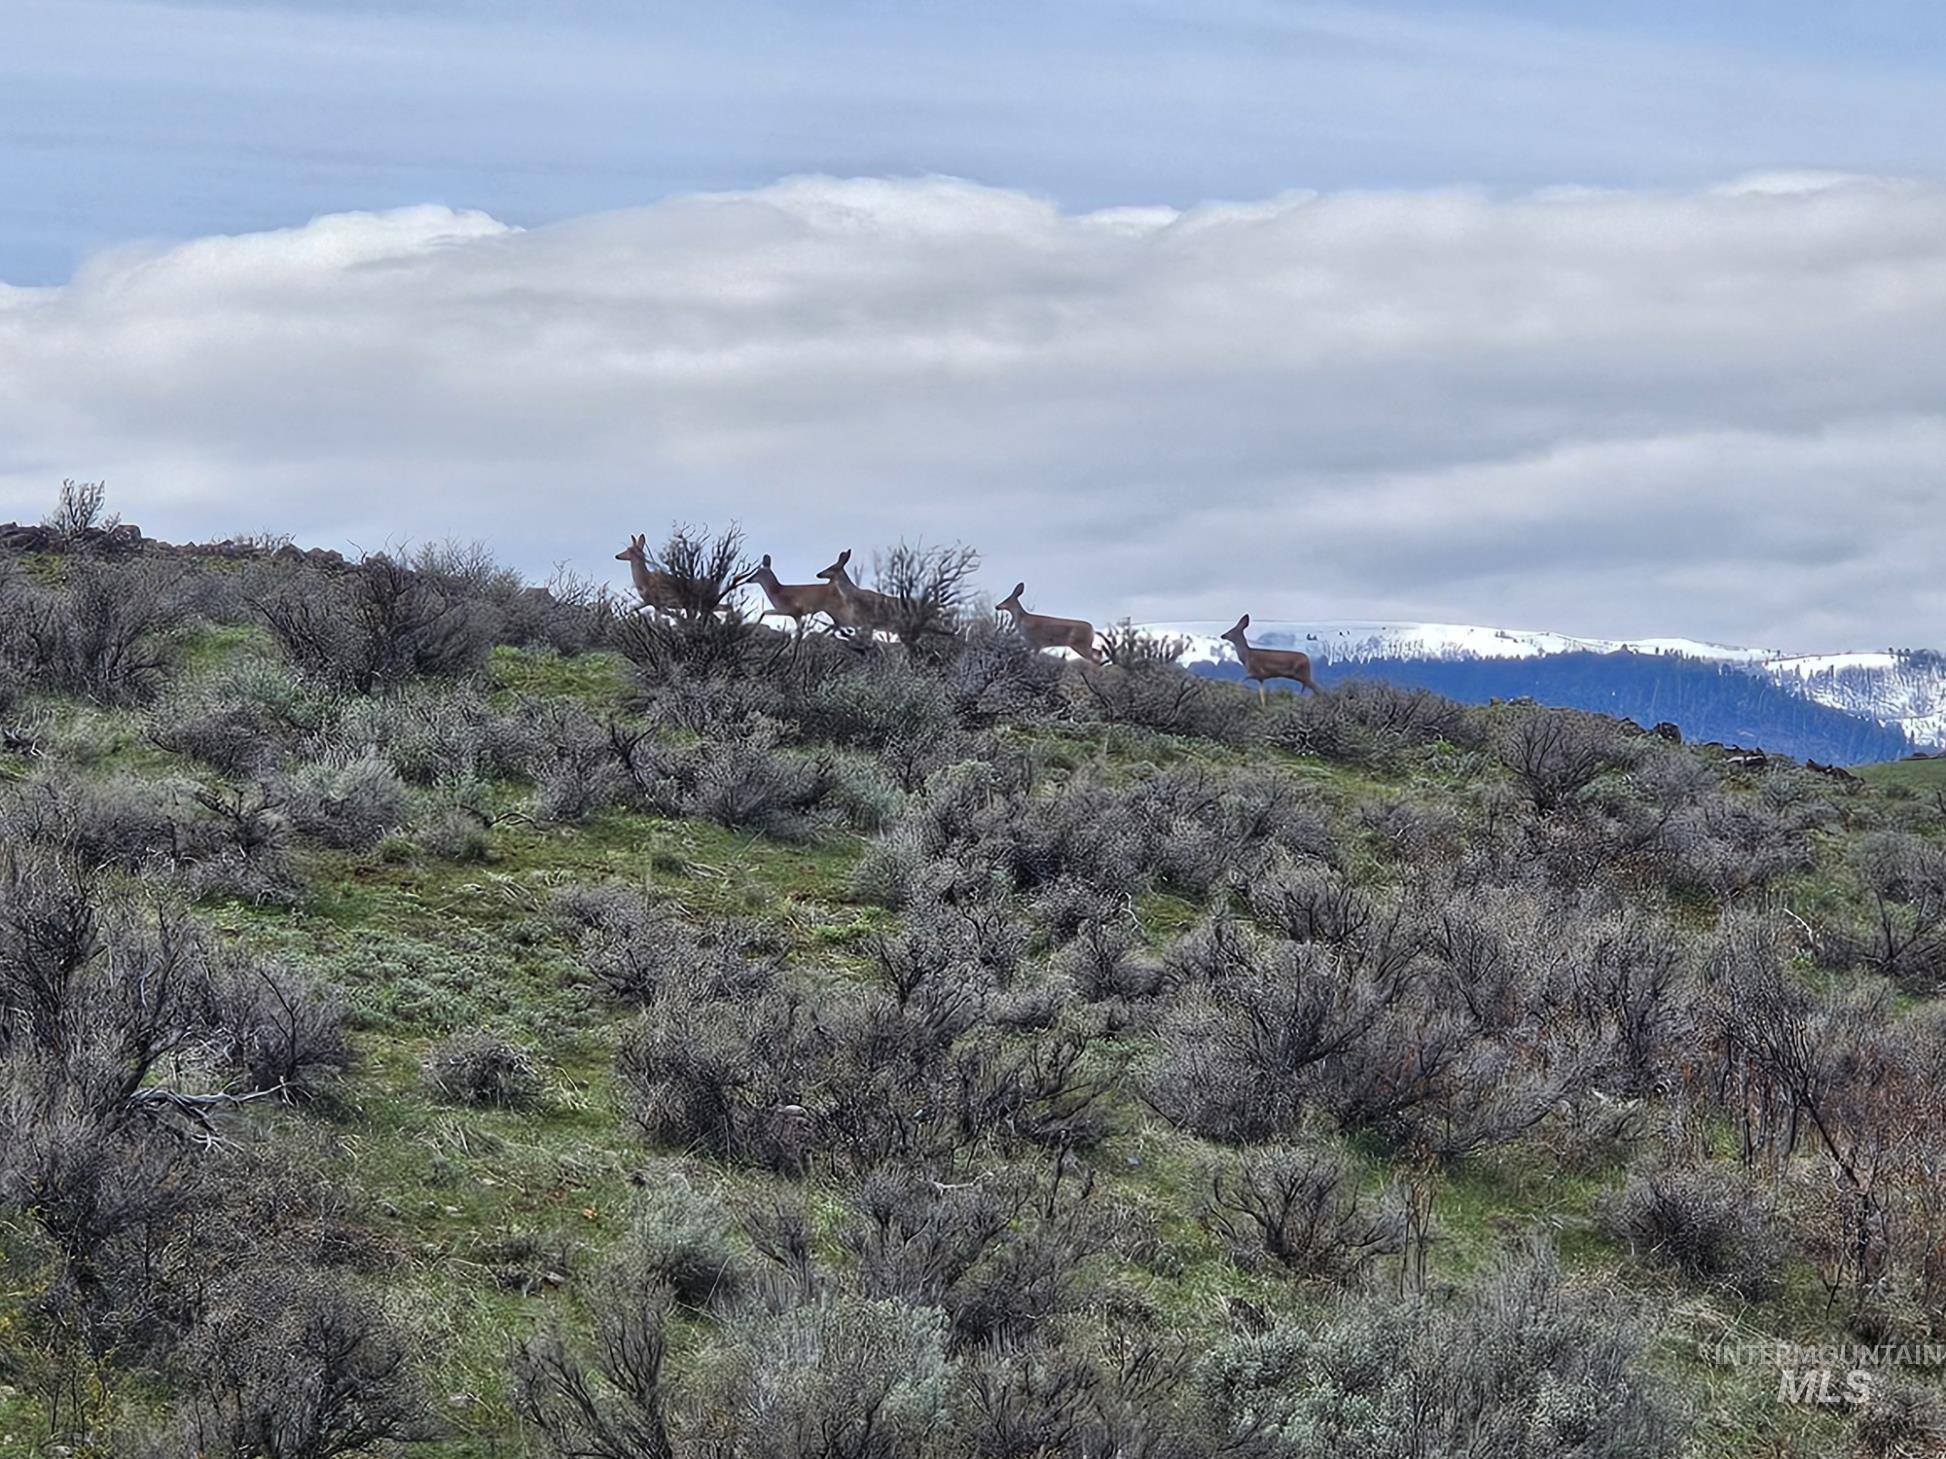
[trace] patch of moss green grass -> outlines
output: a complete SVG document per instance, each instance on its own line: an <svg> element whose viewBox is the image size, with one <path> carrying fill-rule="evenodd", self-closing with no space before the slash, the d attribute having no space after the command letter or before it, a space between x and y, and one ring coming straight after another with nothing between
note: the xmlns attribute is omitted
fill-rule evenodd
<svg viewBox="0 0 1946 1459"><path fill-rule="evenodd" d="M522 697L572 699L595 709L620 708L629 696L631 685L627 663L620 655L606 650L567 656L543 649L521 649L503 645L495 648L489 657L488 674L493 686L509 700Z"/></svg>
<svg viewBox="0 0 1946 1459"><path fill-rule="evenodd" d="M1883 762L1855 767L1854 772L1875 788L1900 788L1929 795L1935 792L1946 791L1946 756L1922 760L1903 760Z"/></svg>

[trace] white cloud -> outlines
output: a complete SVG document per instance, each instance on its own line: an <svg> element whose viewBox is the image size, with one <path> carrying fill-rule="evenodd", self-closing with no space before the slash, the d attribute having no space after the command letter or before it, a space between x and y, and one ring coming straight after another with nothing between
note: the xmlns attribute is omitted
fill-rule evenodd
<svg viewBox="0 0 1946 1459"><path fill-rule="evenodd" d="M558 557L603 567L626 531L735 517L795 575L901 535L977 542L998 581L1025 577L1037 606L1100 617L1413 617L1532 624L1616 637L1668 634L1802 647L1946 640L1946 357L1946 187L1804 174L1681 193L1574 190L1512 198L1462 191L1306 194L1250 203L1066 213L1038 197L954 181L803 178L522 231L441 207L327 217L301 228L98 257L64 287L0 291L0 515L38 513L61 475L105 475L124 512L171 537L276 526L330 543L453 534L485 537L532 570Z"/></svg>

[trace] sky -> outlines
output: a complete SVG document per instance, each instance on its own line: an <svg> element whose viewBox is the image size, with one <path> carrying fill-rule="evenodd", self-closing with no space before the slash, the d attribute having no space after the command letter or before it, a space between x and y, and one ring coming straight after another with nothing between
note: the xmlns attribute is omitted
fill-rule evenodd
<svg viewBox="0 0 1946 1459"><path fill-rule="evenodd" d="M1946 8L1924 3L1306 4L1272 0L811 3L234 3L8 0L0 67L0 519L39 517L63 477L102 478L127 518L172 539L272 529L341 548L478 537L536 577L557 560L606 575L629 532L735 519L790 579L902 538L977 544L995 597L1025 578L1029 607L1104 620L1399 618L1532 626L1602 637L1685 636L1804 650L1946 642L1946 95Z"/></svg>

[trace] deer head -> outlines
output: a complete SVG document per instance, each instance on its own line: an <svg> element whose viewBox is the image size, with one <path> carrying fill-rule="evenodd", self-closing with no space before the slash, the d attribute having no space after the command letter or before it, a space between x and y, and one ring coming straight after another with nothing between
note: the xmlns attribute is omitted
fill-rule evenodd
<svg viewBox="0 0 1946 1459"><path fill-rule="evenodd" d="M1011 593L1004 599L995 605L997 611L1007 612L1016 616L1023 612L1024 608L1021 600L1024 592L1024 581L1017 583Z"/></svg>
<svg viewBox="0 0 1946 1459"><path fill-rule="evenodd" d="M616 554L616 560L623 560L639 565L646 565L646 539L644 534L632 534L628 547Z"/></svg>
<svg viewBox="0 0 1946 1459"><path fill-rule="evenodd" d="M841 579L848 580L847 565L852 555L851 548L844 549L833 564L817 572L815 576L835 583Z"/></svg>
<svg viewBox="0 0 1946 1459"><path fill-rule="evenodd" d="M1231 642L1240 650L1248 646L1245 641L1244 634L1250 623L1250 616L1246 613L1240 617L1238 621L1232 628L1221 635L1222 638Z"/></svg>

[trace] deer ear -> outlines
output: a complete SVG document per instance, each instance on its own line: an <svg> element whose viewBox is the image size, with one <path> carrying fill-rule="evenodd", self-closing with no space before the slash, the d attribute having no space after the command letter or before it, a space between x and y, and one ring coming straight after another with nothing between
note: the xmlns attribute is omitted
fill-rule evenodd
<svg viewBox="0 0 1946 1459"><path fill-rule="evenodd" d="M1240 629L1246 629L1250 624L1250 617L1246 612L1239 620L1237 627Z"/></svg>
<svg viewBox="0 0 1946 1459"><path fill-rule="evenodd" d="M1017 598L1024 592L1024 580L1017 583L1011 595Z"/></svg>
<svg viewBox="0 0 1946 1459"><path fill-rule="evenodd" d="M840 566L847 564L851 557L852 553L851 549L847 548L842 551L839 557L838 562Z"/></svg>
<svg viewBox="0 0 1946 1459"><path fill-rule="evenodd" d="M772 565L771 555L767 553L762 556L761 565L764 569L770 569Z"/></svg>

